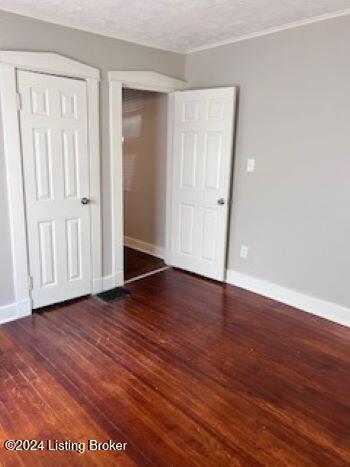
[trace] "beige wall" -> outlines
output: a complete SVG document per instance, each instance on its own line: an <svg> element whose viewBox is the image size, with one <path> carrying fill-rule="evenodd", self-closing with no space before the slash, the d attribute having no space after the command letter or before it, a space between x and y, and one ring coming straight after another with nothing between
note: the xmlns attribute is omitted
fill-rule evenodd
<svg viewBox="0 0 350 467"><path fill-rule="evenodd" d="M187 79L191 87L238 85L240 90L238 128L235 161L233 199L229 251L229 268L341 305L350 306L349 272L350 268L350 63L349 51L350 37L350 16L348 16L195 53L187 56ZM256 173L248 174L245 170L247 158L256 158ZM245 261L239 257L240 244L249 246L249 257Z"/></svg>
<svg viewBox="0 0 350 467"><path fill-rule="evenodd" d="M58 53L96 67L102 71L101 92L101 127L103 210L103 270L105 275L109 274L111 270L110 203L109 168L108 153L109 149L108 136L108 84L106 79L108 70L154 70L174 77L183 78L185 69L185 57L179 54L167 52L68 28L0 11L0 50L11 50L49 51ZM12 261L9 252L10 238L7 214L7 197L5 187L5 178L3 148L0 141L0 214L1 218L0 233L0 306L12 302L14 298L12 283Z"/></svg>
<svg viewBox="0 0 350 467"><path fill-rule="evenodd" d="M163 94L131 90L123 90L123 134L124 138L123 153L124 175L124 235L163 248L165 244L165 212L167 128L167 96Z"/></svg>

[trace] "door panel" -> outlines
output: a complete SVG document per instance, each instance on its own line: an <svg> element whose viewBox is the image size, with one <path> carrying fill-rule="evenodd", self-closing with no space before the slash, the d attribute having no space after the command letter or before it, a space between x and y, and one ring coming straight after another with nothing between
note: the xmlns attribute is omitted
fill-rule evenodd
<svg viewBox="0 0 350 467"><path fill-rule="evenodd" d="M56 230L56 226L54 221L50 221L46 222L38 222L39 230L39 247L40 257L39 259L41 267L41 287L45 287L57 284L57 259Z"/></svg>
<svg viewBox="0 0 350 467"><path fill-rule="evenodd" d="M171 253L171 265L179 267L218 280L224 280L226 253L226 243L232 160L235 99L235 88L219 88L179 92L175 93L174 110L172 203L171 224L172 228ZM224 200L224 204L220 204L220 199Z"/></svg>
<svg viewBox="0 0 350 467"><path fill-rule="evenodd" d="M48 129L33 128L33 143L35 174L34 173L36 188L37 200L52 200L53 198L52 164L52 155L50 130Z"/></svg>
<svg viewBox="0 0 350 467"><path fill-rule="evenodd" d="M180 235L180 246L179 251L183 254L190 255L193 253L194 231L194 222L195 208L193 205L185 204L181 204L180 207L179 217Z"/></svg>
<svg viewBox="0 0 350 467"><path fill-rule="evenodd" d="M182 139L181 150L181 187L195 187L195 173L196 169L197 149L197 135L194 133L186 132L181 135Z"/></svg>
<svg viewBox="0 0 350 467"><path fill-rule="evenodd" d="M210 208L203 208L203 218L202 241L202 245L201 258L213 262L215 259L215 232L212 228L213 225L217 225L218 220L217 217L217 210Z"/></svg>
<svg viewBox="0 0 350 467"><path fill-rule="evenodd" d="M31 95L31 105L32 115L49 116L49 94L47 89L35 89L33 86L30 91Z"/></svg>
<svg viewBox="0 0 350 467"><path fill-rule="evenodd" d="M219 190L219 180L221 164L222 150L222 136L220 132L207 132L205 135L205 176L204 189L210 189Z"/></svg>
<svg viewBox="0 0 350 467"><path fill-rule="evenodd" d="M61 116L64 118L72 118L77 119L78 117L77 102L77 94L74 93L70 94L62 92L60 93L61 109Z"/></svg>
<svg viewBox="0 0 350 467"><path fill-rule="evenodd" d="M78 138L77 131L73 130L65 130L62 132L63 144L64 176L65 198L75 198L79 195L78 191L78 143L77 145Z"/></svg>
<svg viewBox="0 0 350 467"><path fill-rule="evenodd" d="M91 267L90 210L89 205L81 205L81 197L89 197L89 166L86 83L84 81L29 72L18 71L18 88L21 95L22 107L20 112L27 225L30 270L33 284L32 296L34 308L47 305L90 293L91 289Z"/></svg>

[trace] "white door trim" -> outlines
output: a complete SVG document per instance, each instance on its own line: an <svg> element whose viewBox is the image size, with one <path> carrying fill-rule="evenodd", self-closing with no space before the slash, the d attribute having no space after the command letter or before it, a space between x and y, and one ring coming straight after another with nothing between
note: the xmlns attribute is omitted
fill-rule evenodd
<svg viewBox="0 0 350 467"><path fill-rule="evenodd" d="M87 84L88 116L88 125L91 175L90 180L91 206L92 260L92 280L91 293L102 291L102 250L101 217L100 172L99 117L99 85L100 73L98 69L54 53L11 51L0 51L0 74L1 106L3 121L4 146L9 204L9 210L13 266L13 275L15 294L15 302L21 309L21 315L31 314L32 308L30 294L28 259L25 213L24 193L20 128L18 114L17 85L17 69L84 79Z"/></svg>
<svg viewBox="0 0 350 467"><path fill-rule="evenodd" d="M11 65L16 68L19 68L24 70L41 72L85 79L91 79L100 80L100 73L98 69L90 66L56 53L46 52L9 51L0 51L0 63Z"/></svg>
<svg viewBox="0 0 350 467"><path fill-rule="evenodd" d="M153 71L110 71L108 74L109 81L116 81L123 84L121 85L126 88L157 92L168 93L186 88L186 82L182 80L175 78Z"/></svg>
<svg viewBox="0 0 350 467"><path fill-rule="evenodd" d="M122 87L168 94L168 124L167 169L166 200L167 212L171 203L171 181L170 172L172 147L171 140L172 127L171 120L173 99L170 93L180 90L185 89L187 85L185 81L170 77L154 71L110 71L108 75L109 85L109 111L110 159L111 205L111 228L112 250L112 274L108 278L108 284L110 288L124 285L123 248L124 244L123 235L123 225L124 221L123 208L123 171L122 160L123 156L122 143ZM168 225L170 221L170 215L166 214L166 238L165 261L169 258L168 250L170 243L168 239L171 230Z"/></svg>

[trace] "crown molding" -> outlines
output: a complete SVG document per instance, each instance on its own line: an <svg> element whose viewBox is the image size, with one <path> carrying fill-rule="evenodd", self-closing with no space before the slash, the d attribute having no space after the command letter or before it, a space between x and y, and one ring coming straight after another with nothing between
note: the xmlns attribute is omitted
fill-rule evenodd
<svg viewBox="0 0 350 467"><path fill-rule="evenodd" d="M274 27L248 34L246 34L221 41L218 41L209 45L202 46L193 48L186 51L186 56L193 53L212 49L217 47L231 44L252 39L267 35L273 34L287 30L296 28L323 21L337 18L350 15L350 8L347 9L341 10L335 12L317 16L306 19L288 23L283 25Z"/></svg>

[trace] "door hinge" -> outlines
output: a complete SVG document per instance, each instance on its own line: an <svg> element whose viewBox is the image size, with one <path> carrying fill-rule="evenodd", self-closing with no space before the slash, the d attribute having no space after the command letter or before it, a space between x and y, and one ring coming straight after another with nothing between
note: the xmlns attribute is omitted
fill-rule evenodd
<svg viewBox="0 0 350 467"><path fill-rule="evenodd" d="M32 276L28 276L28 285L29 291L32 291L33 289L33 280Z"/></svg>
<svg viewBox="0 0 350 467"><path fill-rule="evenodd" d="M16 94L17 102L17 109L20 110L22 109L22 102L21 95L18 91Z"/></svg>

